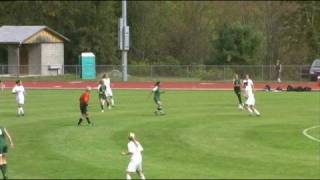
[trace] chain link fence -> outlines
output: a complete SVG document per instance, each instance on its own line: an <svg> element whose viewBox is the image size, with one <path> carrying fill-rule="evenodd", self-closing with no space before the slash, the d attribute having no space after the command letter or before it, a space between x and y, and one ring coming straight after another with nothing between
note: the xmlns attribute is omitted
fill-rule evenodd
<svg viewBox="0 0 320 180"><path fill-rule="evenodd" d="M265 65L128 65L128 81L152 81L156 80L177 81L231 81L235 73L239 74L243 78L245 74L249 74L255 81L276 81L276 74L275 66ZM57 81L72 80L81 80L80 74L81 70L79 65L64 65L57 69L50 69L50 73L45 75L37 74L28 74L28 70L33 69L40 69L42 67L36 65L20 66L16 66L0 65L0 79L11 79L22 78L30 80L35 80L39 81L44 80L53 80ZM310 81L309 72L310 65L283 65L282 68L281 77L282 81ZM96 65L96 80L100 79L104 73L108 73L113 81L122 81L122 65ZM20 67L20 74L16 73ZM47 66L42 68L48 68ZM11 70L15 69L15 71Z"/></svg>

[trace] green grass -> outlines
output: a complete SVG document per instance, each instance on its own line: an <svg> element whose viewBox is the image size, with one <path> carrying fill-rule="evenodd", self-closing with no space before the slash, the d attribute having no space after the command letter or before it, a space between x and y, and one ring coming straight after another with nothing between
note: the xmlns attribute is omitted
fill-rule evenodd
<svg viewBox="0 0 320 180"><path fill-rule="evenodd" d="M8 90L0 94L0 124L6 127L13 137L16 147L9 150L8 158L9 168L9 177L22 179L31 178L62 178L66 179L75 178L125 178L125 171L130 157L121 156L121 151L126 149L128 131L134 131L145 149L143 167L147 178L291 178L320 178L320 143L307 138L301 132L306 128L320 124L320 92L298 93L274 93L256 92L257 108L262 112L262 117L250 117L247 112L237 109L236 98L232 91L168 91L161 96L167 115L163 116L154 116L153 112L155 108L152 98L146 99L149 92L145 91L114 90L116 107L110 111L100 113L96 92L93 91L90 106L91 118L96 123L93 127L85 125L81 127L76 126L79 115L78 101L81 91L75 90L28 90L26 98L25 117L16 117L16 109L15 98ZM319 138L319 129L312 129L309 134Z"/></svg>

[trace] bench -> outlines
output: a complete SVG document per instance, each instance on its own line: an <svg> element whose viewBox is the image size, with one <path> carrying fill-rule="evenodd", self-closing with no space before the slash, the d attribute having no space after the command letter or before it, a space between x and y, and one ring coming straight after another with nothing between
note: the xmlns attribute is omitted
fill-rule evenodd
<svg viewBox="0 0 320 180"><path fill-rule="evenodd" d="M59 75L59 71L62 67L63 66L58 64L54 64L52 65L48 65L48 70L54 70L58 73L56 74Z"/></svg>

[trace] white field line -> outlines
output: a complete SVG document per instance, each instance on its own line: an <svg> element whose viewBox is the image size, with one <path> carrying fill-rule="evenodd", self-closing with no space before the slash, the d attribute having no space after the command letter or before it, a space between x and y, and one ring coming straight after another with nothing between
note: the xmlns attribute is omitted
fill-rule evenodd
<svg viewBox="0 0 320 180"><path fill-rule="evenodd" d="M312 129L319 128L320 126L319 124L318 126L314 126L303 130L302 134L303 132L303 136L304 135L310 139L311 139L315 141L320 142L320 139L314 137L308 134L307 132Z"/></svg>

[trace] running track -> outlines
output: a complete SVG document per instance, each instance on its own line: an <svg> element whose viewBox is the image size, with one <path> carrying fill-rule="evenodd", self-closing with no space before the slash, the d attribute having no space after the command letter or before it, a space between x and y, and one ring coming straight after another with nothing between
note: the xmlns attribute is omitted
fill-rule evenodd
<svg viewBox="0 0 320 180"><path fill-rule="evenodd" d="M231 82L162 82L161 87L168 90L232 90L233 86ZM97 87L97 81L71 81L67 82L63 81L59 82L43 82L41 81L33 82L23 82L24 87L30 89L83 89L88 86ZM153 87L154 82L112 82L112 89L149 89ZM266 84L270 85L272 89L280 87L285 91L289 83L279 83L259 82L255 82L255 89L259 90L264 89ZM289 84L295 87L300 86L304 87L307 86L312 88L312 90L320 90L320 82L300 82L296 83ZM15 85L14 81L6 81L5 84L6 88L11 88Z"/></svg>

